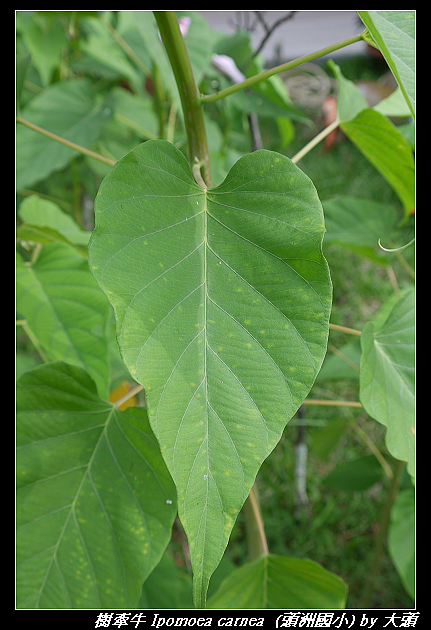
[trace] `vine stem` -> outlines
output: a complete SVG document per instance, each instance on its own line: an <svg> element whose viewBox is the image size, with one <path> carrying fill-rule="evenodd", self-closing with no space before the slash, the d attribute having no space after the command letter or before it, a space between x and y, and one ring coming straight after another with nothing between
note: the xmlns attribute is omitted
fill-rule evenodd
<svg viewBox="0 0 431 630"><path fill-rule="evenodd" d="M177 85L181 101L188 140L189 160L191 167L198 162L202 163L202 178L208 187L212 187L208 149L203 110L199 98L199 93L183 37L181 33L175 11L153 11L159 29L160 35L166 50Z"/></svg>
<svg viewBox="0 0 431 630"><path fill-rule="evenodd" d="M286 63L277 66L252 76L238 83L232 85L216 93L209 95L201 95L199 99L201 103L211 103L226 97L231 94L254 85L257 83L267 79L274 75L294 68L305 63L310 62L322 56L329 54L346 46L360 41L364 39L365 30L363 33L351 37L329 46Z"/></svg>
<svg viewBox="0 0 431 630"><path fill-rule="evenodd" d="M89 157L93 158L111 166L113 166L116 162L99 154L92 151L74 143L61 137L38 126L20 117L16 117L16 121L21 124L55 141L79 152Z"/></svg>

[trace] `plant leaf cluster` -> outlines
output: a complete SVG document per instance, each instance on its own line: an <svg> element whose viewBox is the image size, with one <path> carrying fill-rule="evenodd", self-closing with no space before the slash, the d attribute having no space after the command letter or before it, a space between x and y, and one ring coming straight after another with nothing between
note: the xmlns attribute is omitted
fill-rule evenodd
<svg viewBox="0 0 431 630"><path fill-rule="evenodd" d="M277 75L215 103L202 103L214 186L206 187L186 157L194 123L183 116L182 94L150 11L79 12L18 12L17 17L17 107L20 118L96 154L77 158L76 150L20 124L17 128L17 187L21 197L18 212L17 317L43 362L33 370L24 362L17 388L18 569L17 602L21 608L127 608L148 605L166 576L175 573L165 552L177 510L189 542L195 607L205 607L209 581L224 554L234 524L259 470L318 378L335 379L341 367L326 360L332 293L330 271L322 251L323 237L384 266L389 258L376 247L377 239L404 238L401 223L409 223L414 205L414 162L411 144L379 109L370 109L335 64L331 64L339 86L338 121L342 130L390 184L401 202L402 211L376 200L346 196L321 202L310 178L283 153L294 132L293 121L310 122L294 105ZM392 457L407 463L407 471L414 480L414 289L408 286L392 298L362 331L360 343L342 352L359 383L359 398L368 415L386 427L386 448ZM206 602L209 608L344 608L348 589L343 580L311 560L267 553L232 572ZM197 12L179 11L190 25L184 40L195 80L202 91L230 86L229 79L210 64L212 53L229 55L246 78L264 70L245 33L227 37L211 30ZM414 113L411 44L414 39L410 12L360 11L359 15L396 76L410 111ZM390 531L390 553L408 591L412 594L412 552L399 545L402 532L411 532L412 496L399 494ZM251 153L246 141L250 113L281 131L274 146ZM145 389L145 404L122 410L108 399L111 391L126 380ZM81 195L80 180L96 193L95 226L91 239L75 199ZM368 487L379 479L380 464L374 460L353 465L351 491ZM73 199L62 197L70 176L75 195ZM176 581L175 595L180 602L182 589ZM336 471L326 484L338 483ZM403 109L394 99L390 108Z"/></svg>

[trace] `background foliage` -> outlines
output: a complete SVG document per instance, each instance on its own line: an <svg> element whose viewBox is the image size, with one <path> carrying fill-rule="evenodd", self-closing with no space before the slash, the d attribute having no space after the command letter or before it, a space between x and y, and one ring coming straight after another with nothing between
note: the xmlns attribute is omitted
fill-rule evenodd
<svg viewBox="0 0 431 630"><path fill-rule="evenodd" d="M112 308L89 272L86 249L93 224L92 200L113 163L142 142L163 138L187 156L187 142L177 88L151 12L78 12L17 12L17 112L20 117L105 158L105 162L77 152L22 125L17 125L18 252L17 257L18 381L18 605L24 607L173 607L191 607L190 560L182 524L176 519L166 553L176 512L175 491L142 406L123 411L107 400L119 384L128 389L135 385L119 356ZM231 573L236 566L262 591L263 561L271 570L287 561L285 592L293 594L294 559L311 558L350 586L346 605L344 582L335 576L326 607L411 607L414 594L413 449L412 394L413 248L387 254L376 246L379 238L392 248L409 242L414 234L412 124L394 127L380 111L350 107L359 101L352 81L363 78L375 81L387 70L383 62L361 57L323 67L343 97L338 114L346 137L325 153L318 147L301 158L300 167L313 181L323 206L327 231L324 246L334 289L331 323L364 331L360 339L332 328L326 358L308 399L361 401L364 408L303 405L260 470L257 481L270 556L247 565L245 515L239 514L225 555L210 584L208 606L247 606L247 601L224 601L225 592L233 592L228 582L216 592L224 577L241 585L241 573ZM319 129L317 116L292 102L279 76L204 108L214 186L221 184L235 161L251 152L250 113L256 112L265 148L293 157ZM196 12L176 12L192 19L185 40L199 88L207 95L232 83L210 63L212 53L230 55L247 77L264 68L258 56L253 59L248 32L227 36L214 32ZM379 34L386 61L403 57L403 51L393 51L385 33L397 12L360 12L369 30ZM387 410L385 400L396 396L370 388L380 370L392 372L393 378L407 384L402 407ZM298 489L298 447L308 446L306 502ZM403 428L402 449L388 426L390 416ZM410 106L413 99L409 74L401 79ZM103 532L103 551L92 533L95 522ZM318 565L310 563L304 579L308 587ZM142 484L154 488L152 505ZM371 127L379 148L369 145ZM291 601L290 606L307 607L307 602ZM399 123L409 119L401 106ZM394 460L409 461L408 471Z"/></svg>

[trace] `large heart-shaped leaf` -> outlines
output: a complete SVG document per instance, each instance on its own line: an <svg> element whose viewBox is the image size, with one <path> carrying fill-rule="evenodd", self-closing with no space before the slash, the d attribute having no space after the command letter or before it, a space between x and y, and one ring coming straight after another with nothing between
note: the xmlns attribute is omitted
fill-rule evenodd
<svg viewBox="0 0 431 630"><path fill-rule="evenodd" d="M158 562L170 538L172 524L175 517L175 490L148 422L146 410L142 408L130 408L123 412L97 396L95 384L83 369L60 362L41 366L23 375L17 385L17 528L17 605L21 608L126 608L136 606L143 582Z"/></svg>
<svg viewBox="0 0 431 630"><path fill-rule="evenodd" d="M324 230L322 209L312 182L288 158L262 149L239 160L219 187L206 190L196 184L184 155L166 141L148 141L121 159L103 181L96 200L96 227L89 244L90 268L116 310L118 340L123 358L134 379L146 387L150 421L177 488L180 516L188 536L194 573L195 605L203 605L210 576L221 559L234 521L252 486L259 467L277 443L286 424L305 398L320 368L326 348L331 297L329 269L320 249Z"/></svg>

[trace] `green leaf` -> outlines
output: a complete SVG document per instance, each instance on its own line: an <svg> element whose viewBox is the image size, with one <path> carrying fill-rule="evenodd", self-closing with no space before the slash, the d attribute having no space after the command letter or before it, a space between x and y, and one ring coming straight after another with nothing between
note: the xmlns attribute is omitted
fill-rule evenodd
<svg viewBox="0 0 431 630"><path fill-rule="evenodd" d="M335 242L350 250L356 251L380 264L386 264L386 258L378 246L379 239L385 242L393 237L399 217L398 213L392 205L380 203L373 200L347 196L327 200L322 203L324 209L326 229L325 242Z"/></svg>
<svg viewBox="0 0 431 630"><path fill-rule="evenodd" d="M16 107L17 113L19 112L21 100L21 95L28 70L31 64L31 56L32 55L28 54L20 58L17 58L16 65Z"/></svg>
<svg viewBox="0 0 431 630"><path fill-rule="evenodd" d="M39 17L31 16L31 17L18 20L17 30L21 33L27 48L31 55L32 64L37 70L43 86L48 86L52 78L53 71L61 64L63 50L68 47L68 42L66 34L62 28L56 23Z"/></svg>
<svg viewBox="0 0 431 630"><path fill-rule="evenodd" d="M99 136L103 125L109 120L112 112L101 101L96 100L91 81L85 78L55 83L39 95L33 98L29 104L21 110L21 117L46 130L86 148L90 148ZM16 131L16 158L17 162L16 189L29 188L35 183L44 179L53 172L66 166L78 153L74 150L58 143L18 123Z"/></svg>
<svg viewBox="0 0 431 630"><path fill-rule="evenodd" d="M308 177L285 156L262 150L239 159L221 185L210 190L199 188L182 153L165 141L147 141L121 159L103 181L96 200L96 227L89 244L90 268L116 310L118 340L122 356L134 379L145 386L150 420L178 491L180 516L189 540L194 577L194 591L197 608L203 605L210 576L221 559L238 512L247 497L261 463L276 445L284 428L309 391L325 355L331 299L331 286L328 267L320 249L324 230L322 209L314 187Z"/></svg>
<svg viewBox="0 0 431 630"><path fill-rule="evenodd" d="M351 120L364 109L368 109L368 103L357 86L351 81L345 78L342 74L339 66L329 59L328 64L336 77L338 89L337 100L337 111L338 117L341 122Z"/></svg>
<svg viewBox="0 0 431 630"><path fill-rule="evenodd" d="M127 11L118 11L116 29L118 33L130 47L133 51L148 67L150 74L154 66L158 67L160 78L163 83L164 89L168 92L171 99L178 104L177 114L182 117L182 111L180 105L180 100L173 72L159 34L157 25L152 11L134 10L136 11L125 10Z"/></svg>
<svg viewBox="0 0 431 630"><path fill-rule="evenodd" d="M415 168L413 154L409 143L391 122L383 115L372 109L364 109L352 120L341 123L340 127L350 139L375 167L389 183L397 194L403 204L406 218L410 215L410 211L415 208Z"/></svg>
<svg viewBox="0 0 431 630"><path fill-rule="evenodd" d="M369 11L359 10L359 15L384 57L404 94L413 116L415 116L415 11L403 10L396 11L390 10Z"/></svg>
<svg viewBox="0 0 431 630"><path fill-rule="evenodd" d="M336 418L330 421L327 425L313 432L311 449L314 455L325 461L328 461L330 453L345 433L348 426L348 421L344 418Z"/></svg>
<svg viewBox="0 0 431 630"><path fill-rule="evenodd" d="M284 609L288 608L297 609L340 609L345 607L347 595L347 585L336 575L326 570L319 564L311 560L271 555L260 558L237 569L229 577L225 579L217 592L208 600L207 608L236 609Z"/></svg>
<svg viewBox="0 0 431 630"><path fill-rule="evenodd" d="M366 323L361 336L362 354L360 366L360 400L369 415L387 427L386 444L389 451L395 458L407 462L409 474L414 477L415 471L415 358L414 354L415 334L415 317L414 290L412 289L397 301L384 322L380 322L376 325L372 322Z"/></svg>
<svg viewBox="0 0 431 630"><path fill-rule="evenodd" d="M137 605L138 609L176 609L193 608L191 576L185 571L179 569L170 555L166 551L161 560L143 585L142 594Z"/></svg>
<svg viewBox="0 0 431 630"><path fill-rule="evenodd" d="M401 90L398 86L389 96L385 98L373 107L374 110L379 112L386 116L398 118L411 118L411 113ZM414 129L414 124L410 123L413 121L405 123ZM399 124L397 128L399 129Z"/></svg>
<svg viewBox="0 0 431 630"><path fill-rule="evenodd" d="M63 212L59 206L51 201L40 198L38 195L30 195L21 202L18 213L20 218L24 223L24 226L20 226L17 231L18 237L24 240L32 240L45 244L53 242L64 242L68 243L72 246L76 246L76 250L82 255L86 255L86 246L90 237L90 233L81 229L71 216Z"/></svg>
<svg viewBox="0 0 431 630"><path fill-rule="evenodd" d="M321 383L326 380L355 379L356 381L359 377L359 365L361 354L361 350L359 338L354 338L352 341L339 348L343 356L342 357L334 353L328 353L325 359L321 369L316 379L316 383ZM356 370L354 366L357 366Z"/></svg>
<svg viewBox="0 0 431 630"><path fill-rule="evenodd" d="M16 306L18 313L25 318L30 329L50 360L63 360L86 369L96 382L100 396L107 399L109 383L107 329L110 311L110 305L89 272L87 262L84 258L66 245L55 244L44 247L33 265L25 264L17 253L16 289Z"/></svg>
<svg viewBox="0 0 431 630"><path fill-rule="evenodd" d="M363 491L367 489L382 480L383 474L383 469L380 463L374 455L369 455L339 464L322 480L323 485L330 488L342 490L346 492Z"/></svg>
<svg viewBox="0 0 431 630"><path fill-rule="evenodd" d="M85 21L86 27L89 31L85 41L81 43L80 50L84 57L84 63L89 63L85 59L85 55L96 61L96 72L111 79L124 79L128 81L136 92L142 91L143 82L143 78L141 70L137 70L122 47L117 43L112 35L107 28L100 20L94 19L89 19Z"/></svg>
<svg viewBox="0 0 431 630"><path fill-rule="evenodd" d="M136 606L140 595L142 583L157 564L170 538L171 528L175 515L175 490L149 425L145 409L134 407L122 412L111 404L98 398L95 385L87 373L80 368L59 362L41 366L23 375L17 385L17 528L17 607L22 608L128 608Z"/></svg>
<svg viewBox="0 0 431 630"><path fill-rule="evenodd" d="M390 555L400 576L406 590L413 599L415 598L415 501L414 490L410 488L400 492L397 497L391 511L391 519L388 534L388 547Z"/></svg>
<svg viewBox="0 0 431 630"><path fill-rule="evenodd" d="M114 118L138 133L144 139L154 139L157 137L158 123L156 115L154 111L154 105L152 99L143 97L132 93L120 87L115 87L111 90L111 94L114 100Z"/></svg>
<svg viewBox="0 0 431 630"><path fill-rule="evenodd" d="M185 43L192 67L194 76L197 84L201 82L207 70L211 63L211 55L214 41L219 36L209 26L207 20L201 15L199 11L180 10L175 12L179 21L182 17L190 17L190 22L188 30L184 37Z"/></svg>

